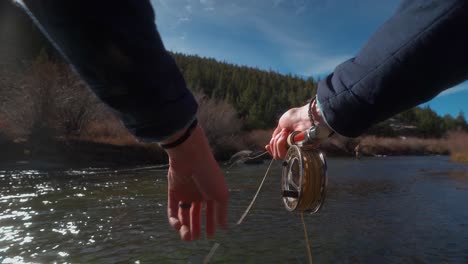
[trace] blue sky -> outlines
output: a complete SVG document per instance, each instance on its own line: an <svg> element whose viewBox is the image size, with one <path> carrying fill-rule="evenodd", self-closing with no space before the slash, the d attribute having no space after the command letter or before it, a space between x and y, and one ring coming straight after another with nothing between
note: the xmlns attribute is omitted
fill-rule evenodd
<svg viewBox="0 0 468 264"><path fill-rule="evenodd" d="M399 0L374 1L369 0L169 0L151 0L156 12L156 22L167 49L174 51L214 58L231 63L250 66L303 76L323 77L332 71L338 64L354 55L366 41L375 29L389 17L398 6ZM468 81L442 93L427 104L441 115L448 114L456 116L461 110L468 114Z"/></svg>

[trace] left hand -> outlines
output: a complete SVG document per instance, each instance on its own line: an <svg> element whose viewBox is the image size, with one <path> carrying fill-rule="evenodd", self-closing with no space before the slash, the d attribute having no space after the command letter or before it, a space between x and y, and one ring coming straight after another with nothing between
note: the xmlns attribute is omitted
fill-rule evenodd
<svg viewBox="0 0 468 264"><path fill-rule="evenodd" d="M227 228L228 190L222 172L213 156L207 140L201 127L197 126L191 136L182 144L172 149L167 150L170 160L170 167L168 173L168 217L170 225L179 232L181 239L187 241L199 239L201 232L201 213L203 205L206 204L206 231L207 237L211 237L215 232L217 224L223 228ZM188 209L180 205L180 203L187 204Z"/></svg>

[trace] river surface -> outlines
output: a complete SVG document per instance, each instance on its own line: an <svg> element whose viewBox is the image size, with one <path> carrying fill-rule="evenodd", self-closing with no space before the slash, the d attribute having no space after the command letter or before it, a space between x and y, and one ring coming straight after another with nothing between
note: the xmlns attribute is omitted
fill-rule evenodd
<svg viewBox="0 0 468 264"><path fill-rule="evenodd" d="M166 179L164 171L131 168L117 171L107 168L67 169L25 169L28 165L12 167L0 164L0 263L201 263L215 242L221 243L210 263L307 263L304 234L299 216L285 210L280 199L280 165L278 161L274 166L256 203L242 225L234 226L256 191L268 164L233 167L225 173L231 194L230 219L231 227L228 232L218 232L213 239L187 243L181 242L176 233L169 229L166 218ZM468 263L468 165L453 163L446 157L389 157L357 159L329 159L329 188L326 204L317 215L305 215L314 263Z"/></svg>

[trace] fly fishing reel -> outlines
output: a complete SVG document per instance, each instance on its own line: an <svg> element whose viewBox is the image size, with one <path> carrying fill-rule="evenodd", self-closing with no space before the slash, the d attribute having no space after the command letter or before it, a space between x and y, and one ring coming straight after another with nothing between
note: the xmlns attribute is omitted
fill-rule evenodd
<svg viewBox="0 0 468 264"><path fill-rule="evenodd" d="M311 147L320 139L318 131L318 127L313 127L305 132L293 132L288 138L288 143L290 146L283 163L282 174L282 181L281 188L284 205L288 211L294 211L315 213L319 211L323 204L325 199L327 187L327 164L324 155L318 150Z"/></svg>

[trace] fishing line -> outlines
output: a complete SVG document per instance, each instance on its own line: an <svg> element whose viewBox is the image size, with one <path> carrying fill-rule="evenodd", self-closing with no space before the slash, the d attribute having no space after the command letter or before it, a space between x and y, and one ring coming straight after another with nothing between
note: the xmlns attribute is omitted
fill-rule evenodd
<svg viewBox="0 0 468 264"><path fill-rule="evenodd" d="M309 239L307 228L304 219L304 213L305 212L301 211L300 216L301 216L301 220L303 225L304 235L305 236L306 248L309 261L309 264L312 264L312 257L311 248L310 244Z"/></svg>
<svg viewBox="0 0 468 264"><path fill-rule="evenodd" d="M247 208L244 213L241 217L236 224L239 225L241 224L249 212L256 200L261 189L270 170L271 166L273 163L274 159L272 159L262 180L258 189L251 202Z"/></svg>
<svg viewBox="0 0 468 264"><path fill-rule="evenodd" d="M228 170L232 168L232 167L240 162L243 162L249 160L253 160L259 158L264 155L268 153L267 151L264 152L256 156L252 157L250 157L242 158L232 163L226 170Z"/></svg>
<svg viewBox="0 0 468 264"><path fill-rule="evenodd" d="M303 227L306 247L309 264L312 264L312 256L310 243L304 217L304 212L313 213L317 213L323 204L325 198L327 186L327 164L324 156L321 152L306 145L302 145L290 144L290 147L283 162L282 177L282 183L281 187L284 205L288 211L300 213L301 220ZM272 159L258 188L252 200L247 208L236 224L238 226L243 222L253 206L260 192L269 173L274 160ZM204 260L204 264L208 263L215 253L220 244L216 242ZM253 159L262 156L268 152L264 152Z"/></svg>
<svg viewBox="0 0 468 264"><path fill-rule="evenodd" d="M243 214L237 222L236 225L239 226L243 221L248 214L256 200L260 191L261 190L268 175L271 167L274 161L274 159L272 159L258 188L257 191L249 205ZM203 264L208 264L211 259L214 255L217 249L220 245L220 243L215 243L208 254L204 259ZM262 154L258 156L261 156L269 152L265 152Z"/></svg>
<svg viewBox="0 0 468 264"><path fill-rule="evenodd" d="M303 226L309 264L312 264L312 256L309 238L304 218L304 212L313 214L319 211L323 204L325 199L327 187L327 163L324 155L316 147L319 142L329 136L329 133L323 133L323 127L313 125L311 128L305 131L294 131L288 136L287 141L289 147L282 165L281 191L283 203L288 211L300 213L302 224ZM262 180L258 189L251 202L244 213L238 221L236 226L240 225L248 214L256 200L268 174L274 160L272 159ZM203 263L208 263L220 245L219 243L215 243L209 253L205 258ZM256 157L246 159L254 159L266 154L268 152L264 152ZM233 166L232 164L228 169Z"/></svg>

